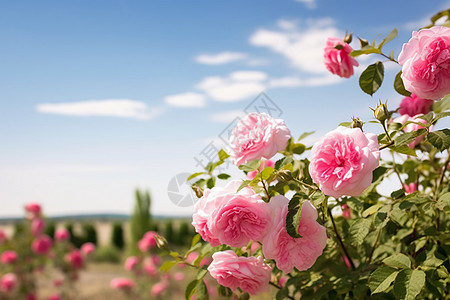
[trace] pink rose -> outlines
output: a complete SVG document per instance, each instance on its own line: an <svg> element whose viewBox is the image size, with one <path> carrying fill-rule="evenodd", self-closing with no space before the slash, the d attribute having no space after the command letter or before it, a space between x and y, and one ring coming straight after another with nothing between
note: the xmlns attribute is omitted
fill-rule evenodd
<svg viewBox="0 0 450 300"><path fill-rule="evenodd" d="M7 237L5 233L1 228L0 231L0 245L4 244L7 239Z"/></svg>
<svg viewBox="0 0 450 300"><path fill-rule="evenodd" d="M139 259L135 256L131 256L127 258L125 262L125 269L129 271L133 271L135 269L139 262Z"/></svg>
<svg viewBox="0 0 450 300"><path fill-rule="evenodd" d="M157 233L153 231L147 231L142 238L138 243L138 248L143 252L147 252L152 248L156 247L157 243L156 242L155 235L156 237Z"/></svg>
<svg viewBox="0 0 450 300"><path fill-rule="evenodd" d="M40 218L34 218L31 222L31 231L33 236L38 236L42 234L45 228L45 222Z"/></svg>
<svg viewBox="0 0 450 300"><path fill-rule="evenodd" d="M82 244L80 251L84 256L88 256L94 252L96 247L95 246L93 243L89 242Z"/></svg>
<svg viewBox="0 0 450 300"><path fill-rule="evenodd" d="M228 250L227 251L217 252L213 254L213 261L208 268L210 275L217 280L217 282L223 286L228 287L235 291L239 286L243 292L247 292L252 295L259 294L268 290L268 287L271 276L271 267L264 263L261 257L256 258L252 256L248 257L238 257L235 252Z"/></svg>
<svg viewBox="0 0 450 300"><path fill-rule="evenodd" d="M28 294L26 297L26 300L37 300L37 296L35 294L31 293L32 294Z"/></svg>
<svg viewBox="0 0 450 300"><path fill-rule="evenodd" d="M241 183L240 181L232 181L225 187L215 187L210 190L206 190L202 198L196 204L194 209L193 224L197 232L201 234L203 238L214 246L221 244L226 244L233 247L241 247L247 245L249 241L253 240L255 241L260 240L265 233L270 222L270 214L267 204L262 200L260 195L256 194L251 188L245 187L238 192L236 192Z"/></svg>
<svg viewBox="0 0 450 300"><path fill-rule="evenodd" d="M423 99L414 94L411 94L411 97L406 97L401 101L399 109L399 113L402 115L408 115L412 117L413 116L420 114L426 114L429 112L432 105L434 101L429 99Z"/></svg>
<svg viewBox="0 0 450 300"><path fill-rule="evenodd" d="M54 294L52 295L51 295L46 299L51 300L60 300L61 298L59 294Z"/></svg>
<svg viewBox="0 0 450 300"><path fill-rule="evenodd" d="M28 203L27 205L26 203L25 210L28 212L34 215L39 215L41 211L41 207L40 204L36 203Z"/></svg>
<svg viewBox="0 0 450 300"><path fill-rule="evenodd" d="M56 278L53 280L53 284L55 287L59 287L63 285L64 281L62 278Z"/></svg>
<svg viewBox="0 0 450 300"><path fill-rule="evenodd" d="M1 254L0 259L3 265L4 264L11 264L16 262L18 257L17 253L15 251L11 250L6 250Z"/></svg>
<svg viewBox="0 0 450 300"><path fill-rule="evenodd" d="M417 115L413 117L411 117L407 115L403 115L399 117L398 117L393 120L394 123L398 123L403 124L407 122L407 121L411 121L419 123L426 123L425 119L418 118L422 115ZM413 123L411 123L406 125L403 129L404 132L409 132L416 131L426 127ZM416 145L418 145L423 139L423 135L418 137L415 140L409 144L408 145L409 148L414 149ZM432 124L428 129L429 129L430 132L433 128Z"/></svg>
<svg viewBox="0 0 450 300"><path fill-rule="evenodd" d="M258 170L248 172L247 175L248 179L253 180L259 172L260 171L264 170L267 167L271 167L273 168L275 164L275 162L271 160L264 160L264 158L261 162L260 166L259 166Z"/></svg>
<svg viewBox="0 0 450 300"><path fill-rule="evenodd" d="M423 29L418 32L414 31L411 38L408 43L404 44L401 52L398 58L399 63L402 65L402 78L406 89L411 92L422 98L437 100L450 93L450 28L441 26L437 26L429 29Z"/></svg>
<svg viewBox="0 0 450 300"><path fill-rule="evenodd" d="M115 278L111 280L110 285L113 288L118 290L122 290L127 292L131 291L134 287L134 281L128 278Z"/></svg>
<svg viewBox="0 0 450 300"><path fill-rule="evenodd" d="M147 275L151 276L155 276L158 274L158 270L156 266L151 258L146 258L143 262L143 269Z"/></svg>
<svg viewBox="0 0 450 300"><path fill-rule="evenodd" d="M365 189L371 184L372 178L372 172L379 164L380 151L376 135L371 133L364 133L358 128L346 128L341 126L336 129L328 133L319 140L313 147L311 151L309 170L313 181L318 184L323 193L333 197L338 198L344 195L349 196L360 196Z"/></svg>
<svg viewBox="0 0 450 300"><path fill-rule="evenodd" d="M33 241L32 245L32 249L36 254L40 255L44 255L49 252L52 246L52 243L51 238L46 235L41 235L43 236L38 237Z"/></svg>
<svg viewBox="0 0 450 300"><path fill-rule="evenodd" d="M409 183L411 184L405 184L404 187L405 192L408 194L415 193L413 192L417 191L417 184L414 182Z"/></svg>
<svg viewBox="0 0 450 300"><path fill-rule="evenodd" d="M70 238L70 234L68 230L66 229L60 229L55 232L54 237L56 241L68 241Z"/></svg>
<svg viewBox="0 0 450 300"><path fill-rule="evenodd" d="M83 267L84 260L79 250L76 249L65 255L65 260L71 267L75 269L79 269Z"/></svg>
<svg viewBox="0 0 450 300"><path fill-rule="evenodd" d="M3 292L9 292L13 290L16 287L18 280L16 275L12 273L7 273L1 277L0 282L0 290Z"/></svg>
<svg viewBox="0 0 450 300"><path fill-rule="evenodd" d="M253 160L264 158L269 159L273 157L277 152L285 149L291 136L289 130L282 119L275 119L264 113L250 113L238 122L233 130L229 141L232 149L231 157L233 158L235 166L247 163Z"/></svg>
<svg viewBox="0 0 450 300"><path fill-rule="evenodd" d="M324 55L323 60L326 67L330 72L337 75L341 77L348 78L354 74L353 66L359 66L357 60L349 55L353 50L351 46L338 38L334 38L330 37L327 41L324 50ZM336 47L341 47L341 49L337 49Z"/></svg>
<svg viewBox="0 0 450 300"><path fill-rule="evenodd" d="M350 219L351 217L351 209L347 204L343 204L341 207L342 211L342 216L346 219Z"/></svg>
<svg viewBox="0 0 450 300"><path fill-rule="evenodd" d="M269 231L262 241L262 250L266 259L274 259L278 268L286 273L291 272L294 267L301 271L309 269L321 254L326 245L327 241L326 229L316 221L318 215L316 210L309 200L302 205L302 212L298 231L302 238L293 238L287 233L286 226L286 218L289 200L282 195L278 195L270 199L269 205L272 215L272 223Z"/></svg>
<svg viewBox="0 0 450 300"><path fill-rule="evenodd" d="M183 281L185 277L184 273L180 272L175 272L173 276L174 280L179 281Z"/></svg>
<svg viewBox="0 0 450 300"><path fill-rule="evenodd" d="M287 276L283 276L279 278L278 283L281 287L285 287L286 284L288 280L288 277Z"/></svg>
<svg viewBox="0 0 450 300"><path fill-rule="evenodd" d="M157 283L152 286L151 291L151 296L153 297L157 297L159 296L169 287L169 283L165 280L162 281Z"/></svg>

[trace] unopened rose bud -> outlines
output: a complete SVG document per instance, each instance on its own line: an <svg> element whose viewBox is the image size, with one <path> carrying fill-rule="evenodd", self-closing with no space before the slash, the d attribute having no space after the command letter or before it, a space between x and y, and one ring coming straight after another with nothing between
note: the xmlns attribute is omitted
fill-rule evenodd
<svg viewBox="0 0 450 300"><path fill-rule="evenodd" d="M350 44L352 41L352 34L350 33L351 34L346 33L344 38L344 42L348 44Z"/></svg>
<svg viewBox="0 0 450 300"><path fill-rule="evenodd" d="M362 131L363 123L358 117L356 118L353 117L352 120L352 122L350 126L352 128L360 128Z"/></svg>
<svg viewBox="0 0 450 300"><path fill-rule="evenodd" d="M162 236L158 234L157 234L153 236L155 237L154 238L156 242L158 248L163 249L167 248L168 243L166 239Z"/></svg>
<svg viewBox="0 0 450 300"><path fill-rule="evenodd" d="M199 185L193 184L191 187L194 192L198 198L204 197L203 196L203 189L198 186Z"/></svg>
<svg viewBox="0 0 450 300"><path fill-rule="evenodd" d="M381 122L385 122L384 121L389 119L390 117L389 110L388 112L387 105L387 101L386 103L382 103L380 102L375 109L372 109L374 113L374 117Z"/></svg>

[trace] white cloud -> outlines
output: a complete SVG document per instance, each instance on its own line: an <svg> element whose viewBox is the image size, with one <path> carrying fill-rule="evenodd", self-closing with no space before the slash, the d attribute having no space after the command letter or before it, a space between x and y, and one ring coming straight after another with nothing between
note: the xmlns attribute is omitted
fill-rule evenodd
<svg viewBox="0 0 450 300"><path fill-rule="evenodd" d="M165 98L165 102L173 106L182 107L201 107L205 106L206 103L205 96L202 94L190 92L186 92L188 93L184 93L166 96Z"/></svg>
<svg viewBox="0 0 450 300"><path fill-rule="evenodd" d="M334 21L329 18L311 19L306 20L299 25L295 21L282 20L278 21L278 30L259 29L250 37L249 41L253 46L266 47L274 52L282 55L289 60L292 65L302 71L318 74L325 74L328 72L323 64L323 50L328 37L338 37L344 35L334 25Z"/></svg>
<svg viewBox="0 0 450 300"><path fill-rule="evenodd" d="M213 65L219 65L237 61L240 60L244 59L248 56L246 54L237 52L220 52L222 53L212 54L213 55L207 54L202 54L195 57L195 61L202 64Z"/></svg>
<svg viewBox="0 0 450 300"><path fill-rule="evenodd" d="M269 79L268 86L272 88L285 88L294 87L317 86L321 86L335 84L340 82L344 79L338 77L331 74L326 74L322 76L310 77L306 79L298 78L300 77L291 76Z"/></svg>
<svg viewBox="0 0 450 300"><path fill-rule="evenodd" d="M315 0L295 0L296 2L300 2L305 4L307 8L312 9L316 8L316 4Z"/></svg>
<svg viewBox="0 0 450 300"><path fill-rule="evenodd" d="M242 118L243 117L247 114L241 110L230 110L232 111L227 111L214 114L211 115L209 119L214 122L219 123L230 123L232 122L238 117Z"/></svg>
<svg viewBox="0 0 450 300"><path fill-rule="evenodd" d="M63 115L88 117L89 116L103 116L127 118L132 118L144 120L152 119L163 112L163 108L149 108L144 102L126 99L107 99L105 100L91 100L67 103L46 103L36 105L36 111L43 113Z"/></svg>
<svg viewBox="0 0 450 300"><path fill-rule="evenodd" d="M233 102L249 98L255 96L265 90L264 81L268 78L265 73L257 71L237 71L230 74L226 77L215 76L207 77L197 84L196 88L203 91L214 100L224 102Z"/></svg>

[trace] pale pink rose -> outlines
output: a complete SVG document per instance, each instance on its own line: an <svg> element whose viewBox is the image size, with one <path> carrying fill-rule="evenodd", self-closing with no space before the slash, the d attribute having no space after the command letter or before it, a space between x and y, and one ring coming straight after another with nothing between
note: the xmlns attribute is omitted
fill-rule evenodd
<svg viewBox="0 0 450 300"><path fill-rule="evenodd" d="M271 276L271 267L264 263L262 257L257 258L252 256L248 257L238 257L235 252L228 250L227 251L217 252L213 254L213 261L208 268L210 275L217 280L217 282L223 286L228 287L235 291L239 286L243 292L247 292L252 295L256 295L268 290L269 283Z"/></svg>
<svg viewBox="0 0 450 300"><path fill-rule="evenodd" d="M50 250L52 246L52 241L50 237L46 235L41 235L43 236L38 237L33 241L32 245L32 249L35 253L39 255L43 255L47 254Z"/></svg>
<svg viewBox="0 0 450 300"><path fill-rule="evenodd" d="M268 160L262 159L261 163L258 169L261 171L265 169L267 167L274 167L275 163L274 161L270 160ZM251 171L247 173L247 175L248 179L253 180L259 172L257 171L259 170L254 170L256 171Z"/></svg>
<svg viewBox="0 0 450 300"><path fill-rule="evenodd" d="M314 182L319 185L322 192L327 195L337 198L344 196L360 196L365 189L371 184L373 171L379 164L380 153L376 134L364 133L358 128L348 128L340 126L336 129L328 133L319 140L312 148L310 160L309 171Z"/></svg>
<svg viewBox="0 0 450 300"><path fill-rule="evenodd" d="M43 232L45 228L45 222L40 218L34 218L31 222L31 231L33 236L40 236Z"/></svg>
<svg viewBox="0 0 450 300"><path fill-rule="evenodd" d="M54 235L55 240L58 241L68 241L70 238L70 234L68 230L66 229L57 229Z"/></svg>
<svg viewBox="0 0 450 300"><path fill-rule="evenodd" d="M152 255L151 258L154 265L156 265L156 266L161 264L162 262L162 258L158 255Z"/></svg>
<svg viewBox="0 0 450 300"><path fill-rule="evenodd" d="M16 286L18 282L17 276L13 273L7 273L1 277L0 282L0 290L3 292L11 292Z"/></svg>
<svg viewBox="0 0 450 300"><path fill-rule="evenodd" d="M423 99L414 94L410 94L412 96L403 98L400 104L399 110L399 114L404 115L414 116L420 114L426 114L429 112L432 105L434 101L429 99Z"/></svg>
<svg viewBox="0 0 450 300"><path fill-rule="evenodd" d="M156 276L158 273L158 269L154 263L152 259L147 257L147 258L144 259L143 264L143 268L144 272L150 276Z"/></svg>
<svg viewBox="0 0 450 300"><path fill-rule="evenodd" d="M402 65L402 78L406 89L411 92L422 98L437 100L450 93L450 28L441 26L437 26L429 29L423 29L418 32L414 31L409 42L404 44L401 52L398 58L399 63Z"/></svg>
<svg viewBox="0 0 450 300"><path fill-rule="evenodd" d="M169 286L169 284L167 281L163 280L163 281L157 283L152 286L151 291L151 296L153 297L157 297L161 295Z"/></svg>
<svg viewBox="0 0 450 300"><path fill-rule="evenodd" d="M407 194L411 194L415 192L416 190L417 192L417 184L414 182L409 183L411 184L406 184L404 185L404 189Z"/></svg>
<svg viewBox="0 0 450 300"><path fill-rule="evenodd" d="M122 290L127 292L131 291L134 287L134 282L132 279L126 278L115 278L111 280L110 285L113 288L118 290Z"/></svg>
<svg viewBox="0 0 450 300"><path fill-rule="evenodd" d="M11 264L16 262L18 258L18 257L17 253L13 250L7 250L3 252L2 253L0 257L0 261L1 259L2 264Z"/></svg>
<svg viewBox="0 0 450 300"><path fill-rule="evenodd" d="M231 157L232 157L235 165L239 165L247 163L253 160L264 158L269 159L273 157L277 152L285 149L288 141L291 137L289 129L286 126L283 120L273 118L267 114L263 113L250 113L239 121L233 130L229 141L232 149Z"/></svg>
<svg viewBox="0 0 450 300"><path fill-rule="evenodd" d="M398 123L403 124L407 122L408 121L410 121L418 123L426 123L426 120L419 118L422 115L417 115L413 117L411 117L407 115L403 115L399 117L398 117L393 120L394 123ZM426 127L413 123L411 123L406 125L403 129L404 132L409 132L416 131ZM415 140L409 144L408 145L409 148L414 149L416 145L418 145L423 139L423 135L418 137ZM432 132L433 126L433 125L432 125L427 129Z"/></svg>
<svg viewBox="0 0 450 300"><path fill-rule="evenodd" d="M89 242L82 244L80 251L84 256L88 256L94 252L96 247L95 246L93 243Z"/></svg>
<svg viewBox="0 0 450 300"><path fill-rule="evenodd" d="M139 259L135 256L131 256L126 259L124 268L129 271L134 271L139 262Z"/></svg>
<svg viewBox="0 0 450 300"><path fill-rule="evenodd" d="M61 298L59 294L54 294L52 295L51 295L46 299L51 300L61 300Z"/></svg>
<svg viewBox="0 0 450 300"><path fill-rule="evenodd" d="M180 272L175 272L173 276L174 280L179 281L180 281L184 280L185 276L184 273Z"/></svg>
<svg viewBox="0 0 450 300"><path fill-rule="evenodd" d="M316 210L309 200L302 205L302 211L298 231L302 238L293 238L287 233L286 226L286 218L289 200L281 194L271 198L269 205L272 215L272 223L270 229L262 241L262 250L266 259L274 259L278 268L287 274L292 271L294 267L301 271L309 269L321 254L327 243L327 238L326 229L316 221L318 215Z"/></svg>
<svg viewBox="0 0 450 300"><path fill-rule="evenodd" d="M198 201L194 209L194 222L198 214L206 219L206 225L212 238L207 235L203 238L208 241L217 239L218 244L225 244L234 247L241 247L247 245L249 241L253 240L255 241L260 240L267 230L270 222L270 214L267 204L262 200L260 195L256 194L251 188L245 187L238 192L236 192L241 183L240 181L232 181L224 187L215 187L209 191L206 190L203 197ZM206 231L202 231L203 227L198 228L197 223L193 222L194 228L203 236ZM217 243L211 243L214 247Z"/></svg>
<svg viewBox="0 0 450 300"><path fill-rule="evenodd" d="M339 76L339 77L350 78L354 73L353 66L360 66L356 59L350 56L350 54L353 50L351 46L338 38L333 38L331 37L327 39L326 44L324 49L324 53L323 60L326 67L330 72ZM337 49L336 47L342 47L341 49Z"/></svg>
<svg viewBox="0 0 450 300"><path fill-rule="evenodd" d="M65 255L65 260L71 267L75 269L79 269L83 267L84 261L83 257L78 249L76 249Z"/></svg>
<svg viewBox="0 0 450 300"><path fill-rule="evenodd" d="M7 237L5 233L1 228L0 231L0 245L4 244L7 239Z"/></svg>
<svg viewBox="0 0 450 300"><path fill-rule="evenodd" d="M27 205L26 203L25 210L28 212L34 215L39 215L41 212L41 208L40 204L36 203L28 203Z"/></svg>
<svg viewBox="0 0 450 300"><path fill-rule="evenodd" d="M347 204L343 204L341 207L342 211L342 216L346 219L350 219L351 217L351 209Z"/></svg>
<svg viewBox="0 0 450 300"><path fill-rule="evenodd" d="M155 237L157 234L156 232L152 231L147 231L142 238L138 243L138 248L143 252L147 252L151 249L155 247L157 245Z"/></svg>

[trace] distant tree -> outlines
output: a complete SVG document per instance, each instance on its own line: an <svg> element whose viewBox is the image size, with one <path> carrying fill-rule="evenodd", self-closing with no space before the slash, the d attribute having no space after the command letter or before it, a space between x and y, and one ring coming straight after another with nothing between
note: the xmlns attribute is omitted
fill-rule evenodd
<svg viewBox="0 0 450 300"><path fill-rule="evenodd" d="M159 230L158 223L154 222L153 221L150 225L150 229L148 229L155 232L159 232Z"/></svg>
<svg viewBox="0 0 450 300"><path fill-rule="evenodd" d="M83 244L89 242L95 244L93 245L97 245L97 232L95 226L91 223L84 223L82 227L83 229L83 240L82 242Z"/></svg>
<svg viewBox="0 0 450 300"><path fill-rule="evenodd" d="M138 241L142 238L145 233L150 230L151 224L151 215L150 211L151 205L151 199L150 195L148 191L142 192L137 189L136 194L135 204L133 213L130 218L130 241L131 239L130 249L131 253L136 253L139 251L137 247Z"/></svg>
<svg viewBox="0 0 450 300"><path fill-rule="evenodd" d="M23 222L16 222L14 223L14 227L13 238L15 239L21 236L25 229L25 226Z"/></svg>
<svg viewBox="0 0 450 300"><path fill-rule="evenodd" d="M70 241L75 247L80 248L83 243L83 239L82 239L74 233L73 223L66 223L65 227L68 232L69 232L70 236Z"/></svg>
<svg viewBox="0 0 450 300"><path fill-rule="evenodd" d="M169 243L174 243L174 233L173 224L172 220L168 220L165 225L165 229L164 236Z"/></svg>
<svg viewBox="0 0 450 300"><path fill-rule="evenodd" d="M113 226L111 240L111 244L117 248L121 250L123 250L124 246L124 236L122 224L123 223L117 222L112 225Z"/></svg>
<svg viewBox="0 0 450 300"><path fill-rule="evenodd" d="M184 245L189 238L190 240L191 236L189 230L189 224L185 221L184 221L180 224L177 236L176 243L179 245Z"/></svg>
<svg viewBox="0 0 450 300"><path fill-rule="evenodd" d="M55 233L55 229L56 227L54 222L52 221L48 221L46 224L44 231L44 233L50 237L52 237L53 238Z"/></svg>

